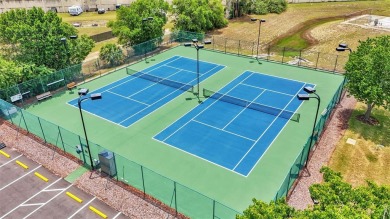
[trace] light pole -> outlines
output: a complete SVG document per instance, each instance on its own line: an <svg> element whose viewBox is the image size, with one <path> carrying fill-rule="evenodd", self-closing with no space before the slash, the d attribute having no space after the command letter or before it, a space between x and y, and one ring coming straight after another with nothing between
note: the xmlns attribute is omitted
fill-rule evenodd
<svg viewBox="0 0 390 219"><path fill-rule="evenodd" d="M102 97L101 93L99 93L91 94L88 98L86 95L88 94L89 90L85 88L81 88L78 92L79 96L78 102L78 106L80 113L83 129L86 141L87 146L92 170L94 170L94 167L91 152L88 139L84 121L83 116L81 105L82 102L88 100L88 99L95 100L101 99Z"/></svg>
<svg viewBox="0 0 390 219"><path fill-rule="evenodd" d="M152 17L146 17L148 18L143 18L142 21L142 32L146 31L145 30L145 25L153 20L155 19ZM145 63L148 63L147 58L147 54L146 56L147 52L146 49L146 45L143 46L145 46L144 51L144 57ZM147 35L144 33L143 33L143 34ZM146 40L145 42L147 42Z"/></svg>
<svg viewBox="0 0 390 219"><path fill-rule="evenodd" d="M251 18L251 21L256 22L254 21L259 21L258 37L257 43L257 47L256 58L259 64L261 64L258 59L259 49L260 38L261 28L261 23L266 22L266 20L264 19Z"/></svg>
<svg viewBox="0 0 390 219"><path fill-rule="evenodd" d="M67 58L67 64L71 65L70 64L70 53L69 48L67 42L67 38L65 37L63 37L59 40L63 43L65 47ZM75 40L79 37L77 35L73 35L69 37L69 39L74 40Z"/></svg>
<svg viewBox="0 0 390 219"><path fill-rule="evenodd" d="M343 51L349 50L350 53L352 53L352 49L348 47L348 45L344 43L343 43L339 44L339 45L336 49L336 51L340 52Z"/></svg>
<svg viewBox="0 0 390 219"><path fill-rule="evenodd" d="M199 95L200 91L199 84L200 83L199 79L200 75L199 70L199 50L205 47L204 46L203 44L198 44L198 40L196 39L192 39L192 43L184 43L184 46L187 47L191 47L193 45L197 52L197 91L196 95L200 96ZM204 41L204 44L211 44L211 41Z"/></svg>
<svg viewBox="0 0 390 219"><path fill-rule="evenodd" d="M308 93L308 94L298 94L297 96L299 100L310 100L308 99L313 98L317 99L318 104L317 105L317 109L313 126L310 143L309 147L306 161L305 166L307 169L307 165L309 160L310 149L312 145L314 138L314 134L317 118L319 110L320 104L320 96L317 94L315 89L311 87L304 87L304 91ZM316 96L310 96L309 94L313 94Z"/></svg>

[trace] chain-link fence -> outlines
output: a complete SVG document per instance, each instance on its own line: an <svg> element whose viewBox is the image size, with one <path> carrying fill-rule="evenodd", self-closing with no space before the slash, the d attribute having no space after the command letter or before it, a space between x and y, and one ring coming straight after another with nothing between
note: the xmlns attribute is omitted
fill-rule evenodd
<svg viewBox="0 0 390 219"><path fill-rule="evenodd" d="M51 75L44 76L0 91L0 116L15 125L41 138L45 143L49 143L80 160L87 166L91 167L90 160L98 160L98 154L107 149L92 142L88 142L89 146L84 138L59 126L34 115L8 102L24 104L24 100L47 91L61 91L70 82L79 82L95 76L101 76L105 71L114 70L120 66L108 66L102 61L97 59L56 72ZM270 61L333 72L343 72L343 67L347 60L346 56L321 53L314 53L303 50L298 50L286 48L258 46L255 42L236 40L210 35L179 31L126 49L126 57L122 64L134 62L141 60L175 46L182 42L188 42L195 38L201 41L210 41L211 45L206 43L205 48L213 51L251 57L260 59L264 61ZM239 212L228 207L219 202L153 171L118 154L115 154L117 176L117 180L134 187L143 192L144 196L151 196L157 199L165 206L171 207L175 212L179 212L194 218L234 218ZM322 115L316 126L313 141L309 138L287 175L274 199L286 196L300 173L314 144L318 141L335 106L339 102L343 92L343 83Z"/></svg>
<svg viewBox="0 0 390 219"><path fill-rule="evenodd" d="M275 196L275 200L282 197L287 196L290 189L294 184L295 180L299 177L300 171L304 168L305 164L308 160L310 153L313 149L313 146L319 141L322 134L327 125L328 122L336 106L340 101L345 93L344 86L345 80L339 87L332 99L325 110L321 112L319 121L316 124L314 131L313 136L309 137L306 143L303 147L301 152L298 156L287 174L285 179L281 185L276 195Z"/></svg>

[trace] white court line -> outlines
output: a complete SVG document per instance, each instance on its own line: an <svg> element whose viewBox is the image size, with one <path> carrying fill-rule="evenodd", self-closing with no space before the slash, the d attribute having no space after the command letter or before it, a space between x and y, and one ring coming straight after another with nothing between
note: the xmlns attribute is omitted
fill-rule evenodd
<svg viewBox="0 0 390 219"><path fill-rule="evenodd" d="M22 204L18 206L20 207L25 207L32 206L43 205L46 203L35 203L31 204Z"/></svg>
<svg viewBox="0 0 390 219"><path fill-rule="evenodd" d="M261 87L251 85L243 83L240 83L245 86L246 86L260 89L265 90L276 93L282 94L288 96L293 96L292 94L288 94L286 93L280 92L273 90L266 89Z"/></svg>
<svg viewBox="0 0 390 219"><path fill-rule="evenodd" d="M117 212L119 213L112 218L113 219L115 219L120 216L121 212Z"/></svg>
<svg viewBox="0 0 390 219"><path fill-rule="evenodd" d="M41 165L38 166L25 174L11 182L0 189L0 191L1 191L14 183L23 178L29 174L33 172L37 169L41 167Z"/></svg>
<svg viewBox="0 0 390 219"><path fill-rule="evenodd" d="M144 79L141 77L140 77L141 79L152 82L152 84L130 95L129 97L131 97L144 91L145 90L150 89L148 88L155 86L162 85L164 85L158 82L155 82L150 80ZM159 78L163 79L161 80L168 79L168 81L170 77L179 73L180 72L181 72L181 70L172 74L167 77L157 77Z"/></svg>
<svg viewBox="0 0 390 219"><path fill-rule="evenodd" d="M233 118L232 118L230 122L225 125L222 129L223 130L229 125L243 112L247 109L250 109L246 107L245 107ZM253 102L262 95L266 90L263 90L260 94L251 101L248 105L253 104L251 103L255 103Z"/></svg>
<svg viewBox="0 0 390 219"><path fill-rule="evenodd" d="M219 128L205 123L198 121L194 119L192 119L192 121L206 126L216 129L220 131L228 133L239 137L242 138L249 140L253 142L257 141L256 140L248 138L244 136L239 135L235 133L225 130Z"/></svg>
<svg viewBox="0 0 390 219"><path fill-rule="evenodd" d="M120 97L131 100L135 102L137 102L144 105L149 106L150 106L150 105L134 99L121 95L111 91L106 90L108 91L105 92L111 93Z"/></svg>
<svg viewBox="0 0 390 219"><path fill-rule="evenodd" d="M72 184L70 185L61 192L60 192L50 199L43 205L42 205L31 212L29 213L31 214L29 214L22 219L24 219L28 217L37 211L51 201L60 195L66 190L70 188L72 185Z"/></svg>
<svg viewBox="0 0 390 219"><path fill-rule="evenodd" d="M176 98L172 98L171 100L165 103L159 107L155 109L151 112L150 112L142 118L144 118L148 116L153 112L159 109L175 99ZM159 102L164 99L168 96L175 92L179 91L177 90L175 90L161 98L153 103L151 106L152 106L156 103ZM126 119L122 121L121 122L121 123L131 118L141 112L149 108L147 107L143 109L134 114ZM222 66L220 65L216 65L216 66L205 73L206 74L210 72L216 68ZM139 121L140 120L139 118L136 122L132 123L129 127ZM196 80L196 79L191 80L193 81L188 82L188 84ZM213 73L215 74L218 72ZM224 66L223 66L224 68L226 67Z"/></svg>
<svg viewBox="0 0 390 219"><path fill-rule="evenodd" d="M266 153L273 143L278 137L282 132L286 126L287 126L288 122L286 122L283 127L276 136L266 149L256 162L255 165L253 165L251 169L248 173L247 176L250 175L250 174L254 168L255 168L258 163ZM302 105L303 101L302 100L299 106L294 112L294 114L297 112ZM307 82L304 86L308 85ZM315 88L315 85L314 86Z"/></svg>
<svg viewBox="0 0 390 219"><path fill-rule="evenodd" d="M248 72L254 73L256 74L265 75L267 76L279 78L285 80L298 82L302 84L308 84L305 82L293 79L286 78L279 76L271 75L259 72L255 72L251 70L245 70Z"/></svg>
<svg viewBox="0 0 390 219"><path fill-rule="evenodd" d="M1 219L5 217L20 207L24 204L28 202L28 201L32 199L38 195L43 191L59 181L60 180L62 179L60 178L58 179L46 187L42 190L37 193L29 198L29 199L26 200L22 203L10 211L6 213L6 214L1 217L0 218Z"/></svg>
<svg viewBox="0 0 390 219"><path fill-rule="evenodd" d="M216 100L207 107L200 112L194 116L193 116L191 120L190 120L184 124L179 128L164 139L163 141L165 141L169 138L175 134L184 127L190 122L193 120L202 113L219 101L219 100L222 96ZM236 85L226 92L227 93L228 93L238 86L239 84L238 82ZM250 77L253 73L252 73L246 77L245 78L244 80ZM235 80L237 77L234 79Z"/></svg>
<svg viewBox="0 0 390 219"><path fill-rule="evenodd" d="M282 110L274 119L270 124L263 132L259 137L254 143L252 146L247 152L236 165L233 169L234 171L237 167L244 159L254 147L257 143L264 135L277 119L279 119L279 115L283 112ZM293 97L289 102L283 109L284 110L285 110L294 99ZM302 87L297 91L295 96L299 93L306 84L304 83Z"/></svg>
<svg viewBox="0 0 390 219"><path fill-rule="evenodd" d="M185 150L181 149L177 147L155 138L153 138L157 141L168 146L180 151L191 156L195 157L204 161L212 164L229 171L236 174L240 175L244 177L246 177L246 176L233 170L219 164L211 161L207 159L197 155L191 153Z"/></svg>
<svg viewBox="0 0 390 219"><path fill-rule="evenodd" d="M69 217L67 218L69 219L73 217L87 206L93 201L97 198L95 197L94 196L91 200L86 203L73 214Z"/></svg>
<svg viewBox="0 0 390 219"><path fill-rule="evenodd" d="M190 73L197 74L197 72L192 72L194 71L187 70L180 68L175 67L168 65L164 65L167 67L175 69L182 71L185 71Z"/></svg>
<svg viewBox="0 0 390 219"><path fill-rule="evenodd" d="M10 160L5 163L1 165L0 164L0 168L8 164L9 163L13 162L13 161L22 156L23 155L20 155L16 157L11 160Z"/></svg>

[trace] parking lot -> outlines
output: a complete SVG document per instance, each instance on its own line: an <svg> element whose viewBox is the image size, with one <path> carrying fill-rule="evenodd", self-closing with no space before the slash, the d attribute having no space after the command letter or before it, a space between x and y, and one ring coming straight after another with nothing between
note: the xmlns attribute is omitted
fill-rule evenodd
<svg viewBox="0 0 390 219"><path fill-rule="evenodd" d="M58 219L63 218L113 218L122 219L127 217L120 212L113 209L93 196L89 195L63 179L51 173L45 168L22 155L8 148L3 148L0 152L0 219L5 218L54 218Z"/></svg>

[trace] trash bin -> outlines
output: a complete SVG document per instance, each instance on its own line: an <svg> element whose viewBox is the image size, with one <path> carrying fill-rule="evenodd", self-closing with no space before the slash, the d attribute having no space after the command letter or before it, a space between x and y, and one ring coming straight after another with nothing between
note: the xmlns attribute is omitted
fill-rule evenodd
<svg viewBox="0 0 390 219"><path fill-rule="evenodd" d="M109 151L105 150L98 154L100 163L101 171L102 172L112 177L116 175L116 171L115 158L113 153Z"/></svg>

